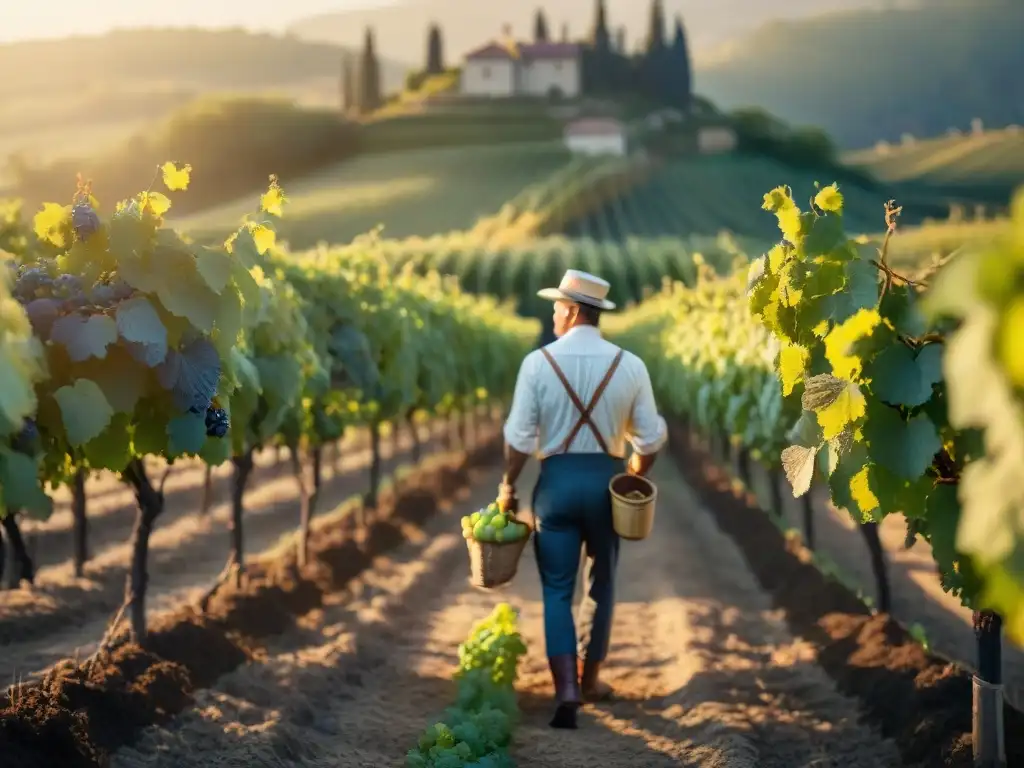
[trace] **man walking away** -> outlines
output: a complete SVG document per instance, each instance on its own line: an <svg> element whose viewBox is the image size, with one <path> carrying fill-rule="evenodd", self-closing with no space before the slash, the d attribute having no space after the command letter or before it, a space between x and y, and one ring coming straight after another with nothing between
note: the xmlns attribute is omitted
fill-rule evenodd
<svg viewBox="0 0 1024 768"><path fill-rule="evenodd" d="M576 729L578 709L584 699L592 701L609 698L612 690L599 679L600 666L608 654L615 599L615 576L620 540L613 528L609 482L619 472L646 475L667 438L667 427L656 407L649 374L641 359L604 340L598 328L601 312L615 307L607 298L610 283L585 272L568 270L557 289L544 289L537 295L555 302L553 319L556 341L529 354L521 365L505 430L506 470L499 492L499 502L505 510L517 507L515 485L530 454L536 451L542 461L539 479L533 493L532 505L536 529L534 545L543 590L545 642L555 688L556 708L551 727ZM571 609L582 546L586 550L586 590L580 609L578 638ZM634 450L626 470L625 445L628 440Z"/></svg>

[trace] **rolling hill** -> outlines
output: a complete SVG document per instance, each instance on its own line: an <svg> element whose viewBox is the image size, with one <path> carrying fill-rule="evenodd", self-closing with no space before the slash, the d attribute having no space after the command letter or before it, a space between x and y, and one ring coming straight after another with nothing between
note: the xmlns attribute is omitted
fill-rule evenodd
<svg viewBox="0 0 1024 768"><path fill-rule="evenodd" d="M881 139L895 141L905 132L919 137L941 135L951 128L968 129L972 118L981 118L986 126L997 127L1024 122L1024 45L1020 42L1024 23L1024 5L1016 0L930 0L915 8L847 11L808 19L774 22L734 45L714 63L697 69L695 88L724 108L755 104L788 121L821 126L844 148L866 147Z"/></svg>
<svg viewBox="0 0 1024 768"><path fill-rule="evenodd" d="M365 26L374 26L382 55L418 65L425 54L426 31L428 24L435 21L442 26L447 54L454 58L501 34L504 24L511 24L517 37L532 35L534 13L539 6L545 10L551 35L558 37L563 23L568 24L573 39L584 36L594 18L595 0L539 0L535 2L489 3L464 0L407 0L375 8L326 14L298 20L289 27L289 32L306 39L350 45L360 44ZM694 51L698 53L753 30L762 23L778 18L799 18L834 10L884 6L885 0L789 0L768 4L760 0L665 0L664 7L669 17L677 13L683 14ZM607 0L606 7L611 28L626 27L630 48L646 34L650 4L648 0Z"/></svg>
<svg viewBox="0 0 1024 768"><path fill-rule="evenodd" d="M309 42L282 35L254 34L240 29L210 30L197 29L142 29L118 31L99 36L0 44L0 159L18 150L35 156L92 155L186 103L213 93L283 95L310 106L335 106L339 100L339 75L343 48L333 44ZM381 66L384 89L391 90L401 86L407 67L384 59Z"/></svg>

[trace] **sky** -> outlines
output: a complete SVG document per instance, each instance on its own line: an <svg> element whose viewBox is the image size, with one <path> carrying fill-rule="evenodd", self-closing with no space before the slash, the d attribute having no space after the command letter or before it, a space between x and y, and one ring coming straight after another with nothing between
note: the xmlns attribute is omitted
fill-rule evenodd
<svg viewBox="0 0 1024 768"><path fill-rule="evenodd" d="M240 26L261 31L280 31L296 19L316 14L393 4L401 0L165 0L161 3L135 0L10 0L9 5L17 9L0 11L0 43L29 39L63 37L79 34L100 34L114 28L200 25L206 27Z"/></svg>

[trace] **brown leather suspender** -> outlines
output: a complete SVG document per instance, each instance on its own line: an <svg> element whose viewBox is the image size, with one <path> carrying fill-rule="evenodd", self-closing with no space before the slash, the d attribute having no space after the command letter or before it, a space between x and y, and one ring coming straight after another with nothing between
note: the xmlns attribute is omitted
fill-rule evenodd
<svg viewBox="0 0 1024 768"><path fill-rule="evenodd" d="M580 399L563 372L546 348L541 348L541 351L555 372L580 415L579 419L557 452L565 454L584 425L589 426L604 453L608 455L608 449L605 440L591 418L593 410L599 401L622 359L624 352L620 349L604 377L599 384L588 406L584 407Z"/></svg>

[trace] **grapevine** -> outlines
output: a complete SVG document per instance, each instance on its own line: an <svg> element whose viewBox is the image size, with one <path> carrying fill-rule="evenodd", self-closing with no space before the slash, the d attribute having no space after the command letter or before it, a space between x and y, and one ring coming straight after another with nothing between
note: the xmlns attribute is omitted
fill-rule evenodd
<svg viewBox="0 0 1024 768"><path fill-rule="evenodd" d="M943 365L950 425L978 438L971 447L973 461L963 467L959 485L960 518L950 545L971 558L972 565L983 580L978 602L997 611L1004 618L1007 634L1024 644L1024 500L1020 480L1024 459L1024 374L1021 340L1024 336L1024 193L1018 193L1012 205L1012 221L1007 233L987 246L961 255L939 272L923 306L927 313L938 321L948 317L959 324L946 338Z"/></svg>
<svg viewBox="0 0 1024 768"><path fill-rule="evenodd" d="M154 185L105 216L89 182L81 181L70 205L45 204L32 223L32 232L4 275L12 286L4 298L4 376L0 404L4 443L0 459L26 469L0 478L6 508L46 516L52 507L43 485L71 484L76 491L76 515L84 517L84 473L102 468L117 472L135 491L138 507L126 604L134 639L144 640L147 540L164 507L163 481L149 477L143 458L197 456L211 465L230 460L244 466L256 448L281 441L292 447L297 469L300 448L316 452L350 425L378 424L413 407L458 407L508 395L518 363L537 335L536 323L516 318L503 306L464 295L453 281L432 276L394 280L372 249L336 249L332 258L291 254L275 243L275 224L286 198L273 178L257 215L249 219L220 247L196 246L163 224L172 201L155 187L159 180L169 192L187 188L191 168L169 163L159 168ZM234 521L232 561L242 568L240 491ZM302 535L308 533L311 494L303 493Z"/></svg>

